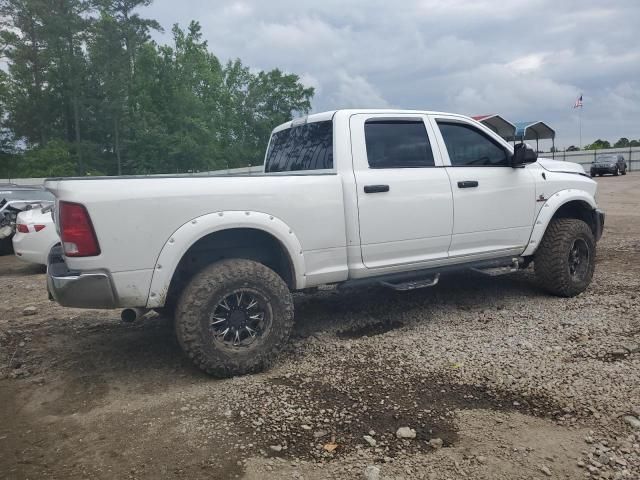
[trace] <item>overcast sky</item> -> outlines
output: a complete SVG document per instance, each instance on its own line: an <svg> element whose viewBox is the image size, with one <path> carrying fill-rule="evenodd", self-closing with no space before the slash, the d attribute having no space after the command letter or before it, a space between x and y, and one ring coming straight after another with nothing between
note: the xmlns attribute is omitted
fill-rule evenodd
<svg viewBox="0 0 640 480"><path fill-rule="evenodd" d="M258 69L280 68L300 75L303 82L316 88L313 111L352 107L391 107L449 111L467 114L498 113L511 120L544 120L557 130L557 146L578 144L578 113L571 107L582 92L585 98L582 114L583 144L600 137L613 141L622 136L640 139L640 0L375 0L253 0L239 1L157 0L142 13L159 21L167 33L155 37L159 42L170 42L170 29L173 22L186 26L191 19L199 21L210 48L222 61L239 57L246 65Z"/></svg>

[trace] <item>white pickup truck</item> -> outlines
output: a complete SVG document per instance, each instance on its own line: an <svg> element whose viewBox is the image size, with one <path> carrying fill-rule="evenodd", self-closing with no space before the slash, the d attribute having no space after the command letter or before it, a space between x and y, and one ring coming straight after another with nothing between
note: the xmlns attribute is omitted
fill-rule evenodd
<svg viewBox="0 0 640 480"><path fill-rule="evenodd" d="M379 284L401 290L435 285L442 271L471 268L490 273L509 272L533 263L541 286L554 295L573 296L585 290L592 279L597 241L603 232L604 216L595 203L596 185L578 164L540 159L526 144L510 145L488 128L465 116L445 113L395 110L338 110L297 119L275 128L267 147L263 174L249 176L90 178L49 179L45 187L56 196L56 221L63 246L52 249L47 270L50 295L64 307L124 308L123 318L133 319L140 309L166 309L175 314L176 332L182 347L198 366L212 375L227 376L255 372L268 366L287 339L293 326L292 292L328 284L356 285Z"/></svg>

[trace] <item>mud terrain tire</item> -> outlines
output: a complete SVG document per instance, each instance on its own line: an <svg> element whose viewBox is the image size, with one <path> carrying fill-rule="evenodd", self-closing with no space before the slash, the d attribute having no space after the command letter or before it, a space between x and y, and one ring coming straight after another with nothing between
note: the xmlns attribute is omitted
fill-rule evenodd
<svg viewBox="0 0 640 480"><path fill-rule="evenodd" d="M584 291L591 282L595 266L596 244L593 234L589 226L582 220L567 218L560 218L551 220L534 258L534 268L537 281L542 288L553 295L564 297L572 297Z"/></svg>
<svg viewBox="0 0 640 480"><path fill-rule="evenodd" d="M258 372L269 367L286 343L293 327L293 303L290 291L283 279L271 269L252 260L228 259L211 264L195 275L180 295L175 312L175 324L178 341L185 352L200 369L215 377L228 377ZM264 327L263 331L255 324L261 317ZM250 344L236 343L241 338ZM225 328L230 332L222 335ZM240 332L236 338L234 332Z"/></svg>

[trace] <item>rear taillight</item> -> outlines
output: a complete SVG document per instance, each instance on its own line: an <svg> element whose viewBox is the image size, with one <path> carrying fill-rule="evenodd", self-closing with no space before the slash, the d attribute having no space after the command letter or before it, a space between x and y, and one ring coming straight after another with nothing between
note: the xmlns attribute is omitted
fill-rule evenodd
<svg viewBox="0 0 640 480"><path fill-rule="evenodd" d="M72 257L80 257L95 256L100 254L100 249L90 217L84 205L68 202L60 201L59 206L60 232L65 255Z"/></svg>
<svg viewBox="0 0 640 480"><path fill-rule="evenodd" d="M17 224L16 227L17 232L22 233L28 233L30 232L29 228L27 224ZM33 231L38 232L42 230L47 226L45 225L40 224L37 224L33 225Z"/></svg>

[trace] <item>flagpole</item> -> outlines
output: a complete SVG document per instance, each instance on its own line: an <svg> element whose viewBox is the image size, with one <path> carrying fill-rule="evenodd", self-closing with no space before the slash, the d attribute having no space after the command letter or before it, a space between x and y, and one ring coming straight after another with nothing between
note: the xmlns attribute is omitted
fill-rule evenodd
<svg viewBox="0 0 640 480"><path fill-rule="evenodd" d="M579 148L582 149L582 130L581 115L583 106L581 104L579 107Z"/></svg>

